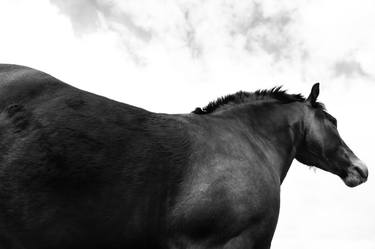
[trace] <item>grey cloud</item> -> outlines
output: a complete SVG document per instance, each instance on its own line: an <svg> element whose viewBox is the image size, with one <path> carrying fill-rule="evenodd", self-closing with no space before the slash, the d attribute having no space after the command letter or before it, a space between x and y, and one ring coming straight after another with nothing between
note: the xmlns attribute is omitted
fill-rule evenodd
<svg viewBox="0 0 375 249"><path fill-rule="evenodd" d="M127 7L122 6L118 0L50 0L58 9L70 19L73 28L78 35L97 31L101 29L108 28L116 33L121 40L123 48L127 51L127 55L131 57L137 64L147 60L143 58L141 48L153 44L151 40L167 44L176 37L183 43L190 52L193 58L201 58L210 45L206 38L207 27L211 26L213 31L220 28L219 33L224 29L226 34L245 36L245 42L244 49L250 52L261 49L271 56L276 60L286 59L302 50L301 45L294 34L291 34L289 27L295 23L294 11L289 9L283 9L271 15L266 14L262 2L243 2L248 10L241 10L233 2L229 4L225 1L219 1L214 4L203 1L189 1L165 2L165 8L173 11L180 10L181 14L172 15L170 19L163 16L161 11L154 13L150 6L141 7L140 3L135 2ZM209 7L216 19L207 17ZM221 26L211 22L220 21ZM143 24L140 20L146 20ZM142 9L142 13L138 12Z"/></svg>
<svg viewBox="0 0 375 249"><path fill-rule="evenodd" d="M91 2L78 0L78 1L51 0L50 0L51 3L57 6L61 13L67 15L70 19L74 30L78 33L85 32L83 33L95 31L100 26L99 22L99 18L96 6L96 1Z"/></svg>
<svg viewBox="0 0 375 249"><path fill-rule="evenodd" d="M282 32L285 28L291 21L292 20L291 16L291 12L285 11L278 12L278 13L270 17L267 17L264 15L262 7L260 3L254 3L254 6L252 15L252 19L251 19L249 24L249 28L255 28L262 25L271 26L278 31Z"/></svg>
<svg viewBox="0 0 375 249"><path fill-rule="evenodd" d="M102 17L110 29L117 31L114 24L118 24L122 25L142 41L148 41L151 39L152 35L151 31L145 29L134 22L131 16L120 8L117 7L112 1L94 0L50 0L51 3L57 6L59 10L70 18L73 28L77 34L85 33L95 31L100 28L100 17Z"/></svg>
<svg viewBox="0 0 375 249"><path fill-rule="evenodd" d="M293 11L287 10L280 11L271 16L265 16L261 3L254 3L251 14L240 22L238 30L239 34L246 36L246 43L245 48L250 52L259 47L271 55L277 60L288 57L289 56L289 52L292 48L293 37L288 32L288 28L293 22Z"/></svg>
<svg viewBox="0 0 375 249"><path fill-rule="evenodd" d="M364 71L361 65L358 61L352 60L340 60L335 63L333 68L334 74L337 77L343 76L348 78L353 77L369 77L368 73Z"/></svg>
<svg viewBox="0 0 375 249"><path fill-rule="evenodd" d="M202 53L203 49L201 45L198 43L196 35L196 29L193 24L192 24L190 11L187 9L185 10L183 10L185 22L186 24L186 29L185 39L187 47L190 49L192 57L195 58L199 57Z"/></svg>
<svg viewBox="0 0 375 249"><path fill-rule="evenodd" d="M159 39L168 39L169 33L160 33L160 30L169 25L167 22L175 23L176 26L181 21L181 38L186 46L190 50L192 58L198 58L202 54L203 46L198 42L197 35L197 28L190 4L172 3L165 3L167 8L171 8L171 5L175 5L182 13L180 20L166 20L158 26L154 23L136 23L134 16L138 14L145 16L153 10L146 6L144 8L145 13L138 13L139 10L123 8L125 6L120 6L118 0L50 0L60 11L70 19L73 28L76 34L79 35L97 31L105 27L117 33L118 37L121 39L123 48L127 51L127 55L137 64L144 64L145 60L141 55L140 49L149 43L152 38ZM145 29L144 25L148 26Z"/></svg>

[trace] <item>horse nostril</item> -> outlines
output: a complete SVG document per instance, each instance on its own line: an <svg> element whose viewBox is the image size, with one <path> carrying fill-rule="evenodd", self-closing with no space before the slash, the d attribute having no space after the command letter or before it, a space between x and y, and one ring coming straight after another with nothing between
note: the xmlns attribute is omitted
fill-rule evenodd
<svg viewBox="0 0 375 249"><path fill-rule="evenodd" d="M358 172L361 177L367 179L368 175L368 171L367 168L362 168L358 166L354 166L354 170Z"/></svg>

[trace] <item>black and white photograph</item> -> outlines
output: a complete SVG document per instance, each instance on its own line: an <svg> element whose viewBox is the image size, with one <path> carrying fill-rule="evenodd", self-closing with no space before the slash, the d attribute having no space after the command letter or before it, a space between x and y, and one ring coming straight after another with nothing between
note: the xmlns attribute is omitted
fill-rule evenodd
<svg viewBox="0 0 375 249"><path fill-rule="evenodd" d="M373 178L375 132L375 1L370 0L99 0L0 0L0 249L375 249L375 185Z"/></svg>

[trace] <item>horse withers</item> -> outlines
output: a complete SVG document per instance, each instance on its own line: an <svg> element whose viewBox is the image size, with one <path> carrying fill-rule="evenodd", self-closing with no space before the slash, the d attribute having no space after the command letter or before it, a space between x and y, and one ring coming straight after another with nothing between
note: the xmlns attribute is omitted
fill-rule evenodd
<svg viewBox="0 0 375 249"><path fill-rule="evenodd" d="M307 99L298 94L288 94L279 88L252 92L240 92L223 97L189 114L172 114L154 113L77 89L37 70L15 65L0 65L0 248L8 249L129 248L135 249L220 248L229 249L240 248L269 249L277 221L279 210L280 186L291 164L294 159L336 174L351 188L366 181L368 173L366 166L358 159L339 136L335 120L317 100L320 88L316 83Z"/></svg>

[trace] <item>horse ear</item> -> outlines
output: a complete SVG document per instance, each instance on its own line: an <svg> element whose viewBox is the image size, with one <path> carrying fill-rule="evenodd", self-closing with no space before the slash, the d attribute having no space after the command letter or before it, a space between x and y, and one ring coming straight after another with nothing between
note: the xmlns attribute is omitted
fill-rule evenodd
<svg viewBox="0 0 375 249"><path fill-rule="evenodd" d="M306 100L306 102L311 103L309 104L314 105L316 102L317 98L319 94L319 83L315 83L312 88L310 94Z"/></svg>

